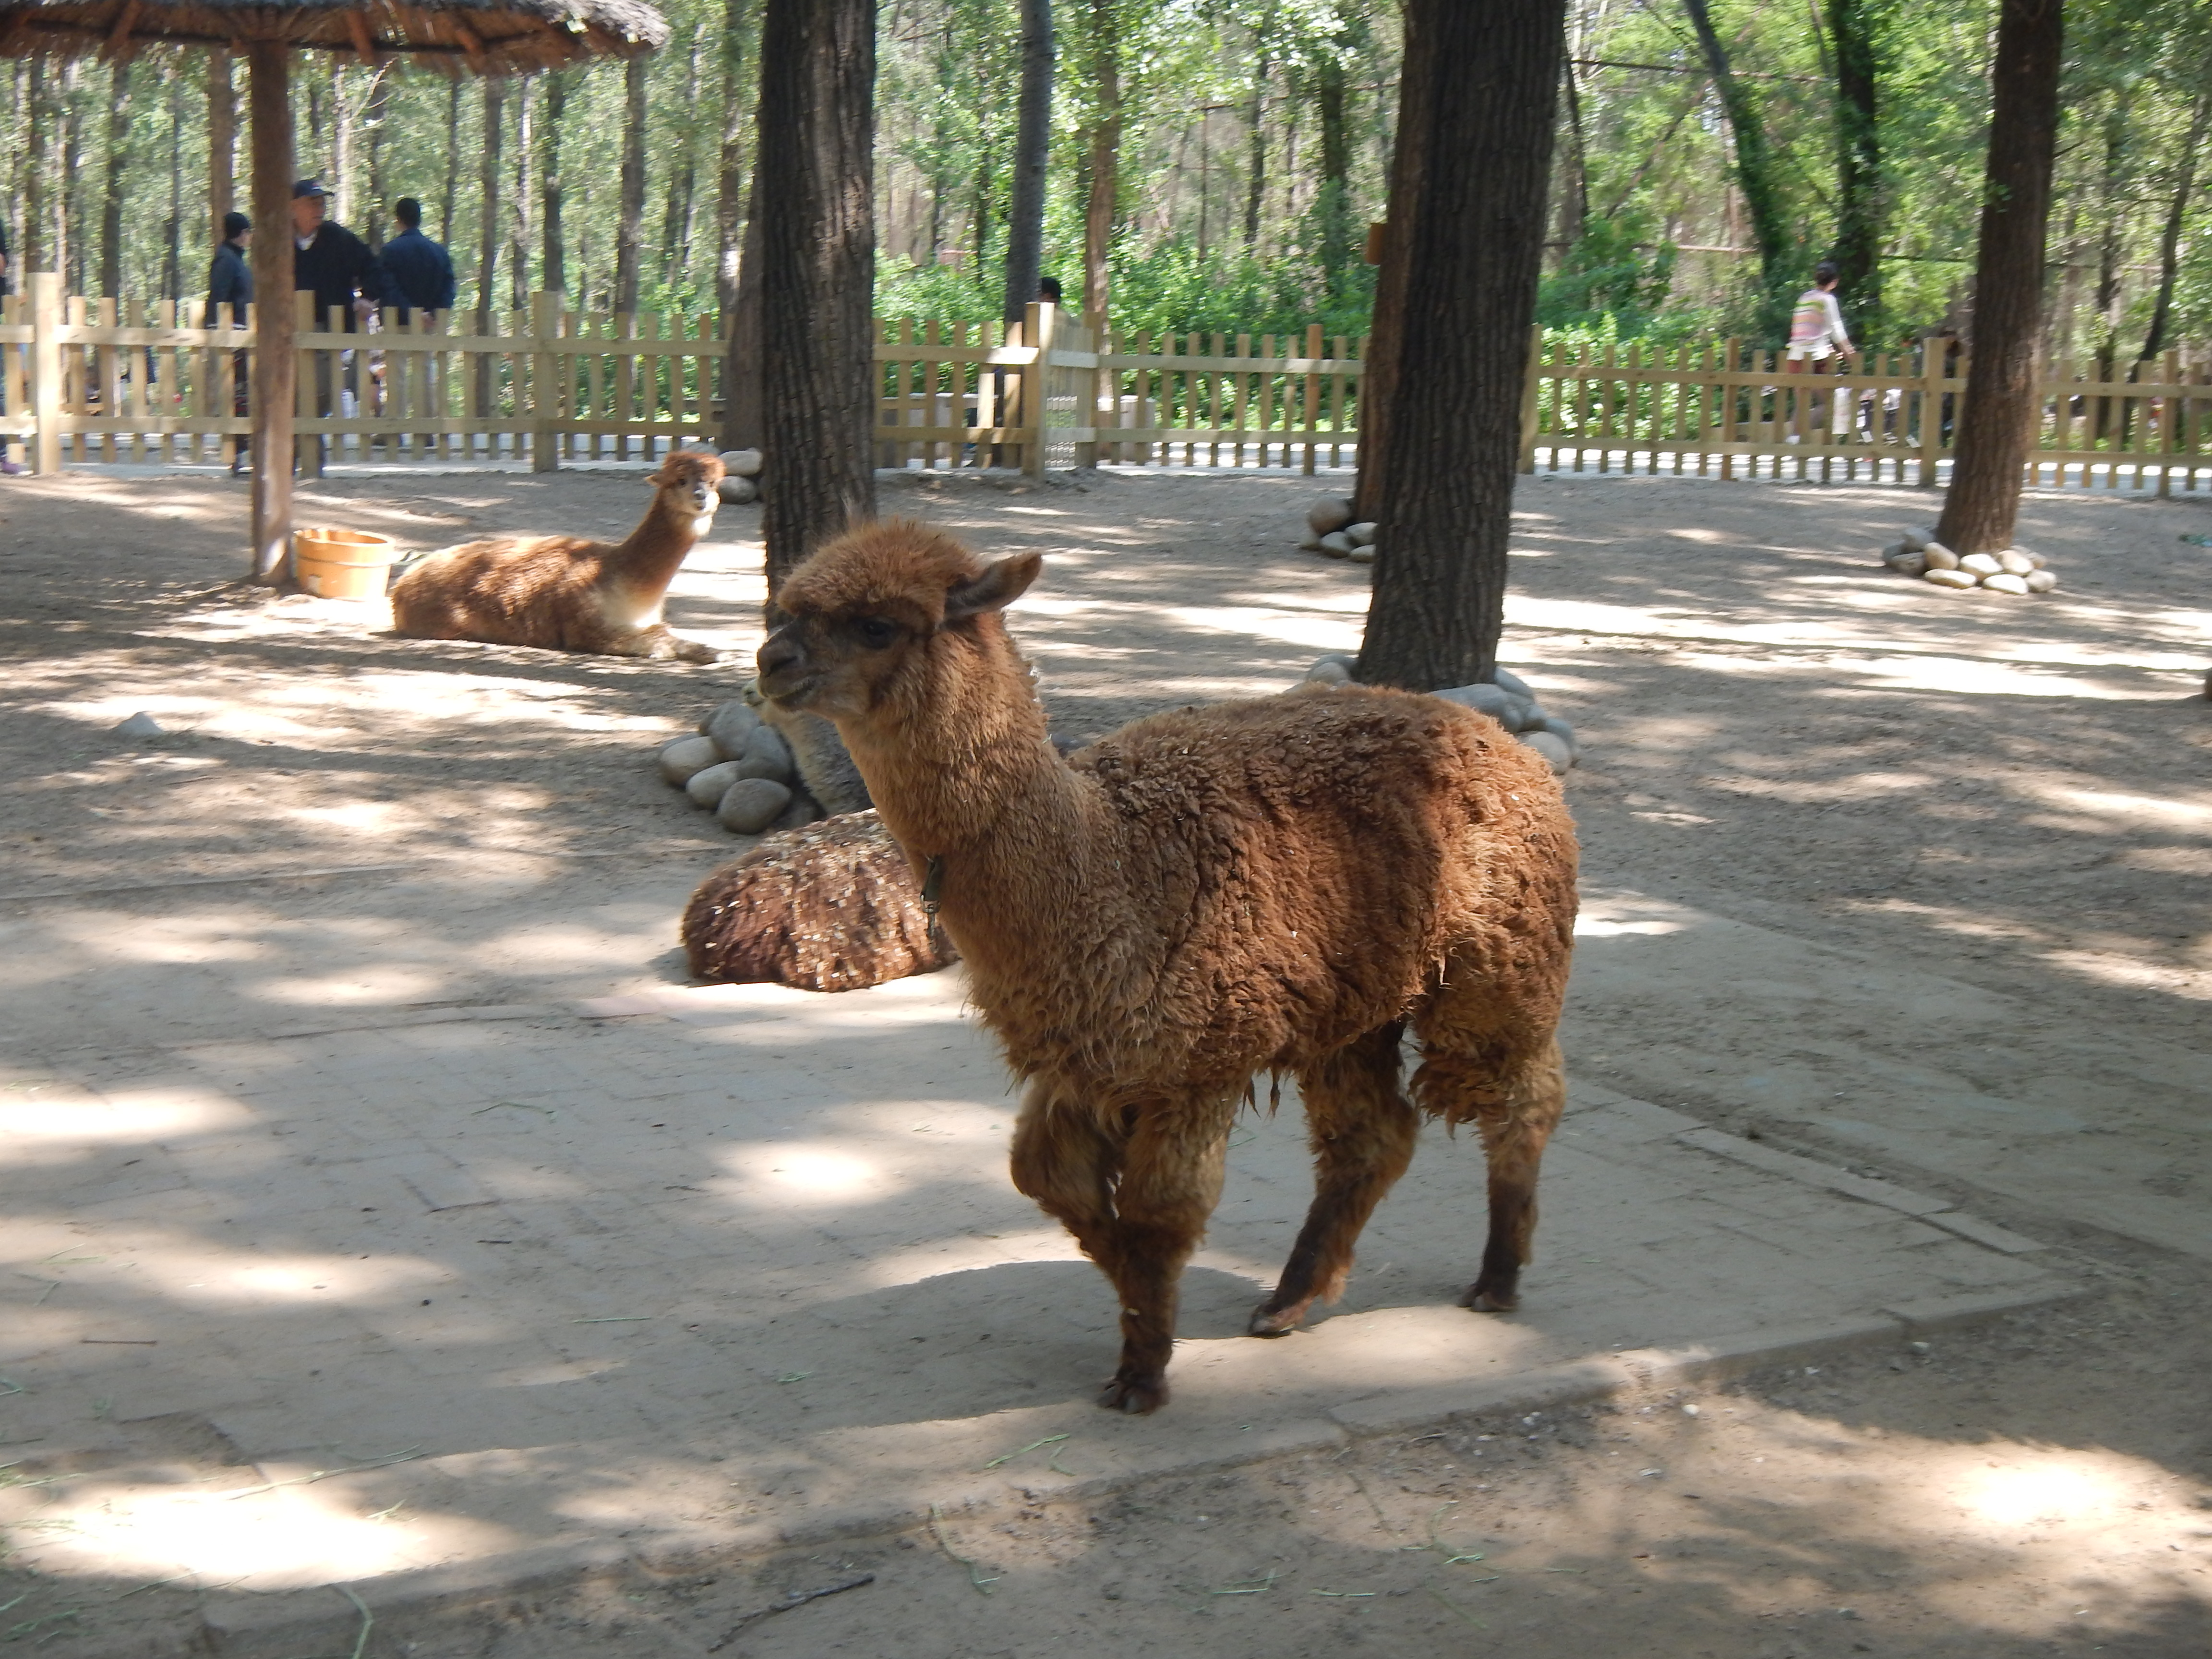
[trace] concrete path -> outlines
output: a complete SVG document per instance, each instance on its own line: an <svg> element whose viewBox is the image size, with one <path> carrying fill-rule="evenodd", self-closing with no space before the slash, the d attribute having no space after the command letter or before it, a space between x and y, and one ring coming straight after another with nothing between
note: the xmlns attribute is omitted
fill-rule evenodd
<svg viewBox="0 0 2212 1659"><path fill-rule="evenodd" d="M1237 1334L1285 1255L1310 1192L1295 1102L1239 1127L1227 1195L1187 1284L1172 1407L1150 1420L1109 1417L1089 1402L1115 1358L1114 1303L1101 1277L1005 1178L1011 1102L999 1061L963 1008L957 973L830 999L765 988L666 988L604 999L422 1012L405 1023L188 1042L120 1064L64 1048L9 1056L0 1122L11 1144L0 1244L18 1288L0 1334L0 1450L63 1478L0 1494L0 1513L31 1565L117 1580L184 1573L233 1588L208 1604L216 1626L278 1618L289 1598L244 1594L373 1578L387 1596L499 1582L628 1557L658 1564L915 1519L927 1511L1340 1440L1504 1401L1598 1390L1644 1370L1843 1340L1900 1340L1907 1328L2065 1291L2039 1243L1928 1196L1716 1132L1693 1118L1584 1083L1546 1169L1540 1253L1520 1315L1478 1317L1451 1304L1474 1270L1482 1234L1480 1149L1435 1132L1367 1235L1351 1294L1308 1332L1273 1343ZM1599 905L1588 945L1601 977L1621 940L1671 939Z"/></svg>

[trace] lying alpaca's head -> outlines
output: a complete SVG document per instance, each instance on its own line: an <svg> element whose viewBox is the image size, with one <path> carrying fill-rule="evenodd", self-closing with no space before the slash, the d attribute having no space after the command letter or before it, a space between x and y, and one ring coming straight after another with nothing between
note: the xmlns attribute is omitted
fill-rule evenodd
<svg viewBox="0 0 2212 1659"><path fill-rule="evenodd" d="M1042 569L1042 555L1029 552L987 565L951 537L907 520L866 526L823 546L793 571L775 598L788 619L771 634L758 653L760 690L783 708L807 710L833 720L860 719L887 706L913 709L924 701L934 679L931 661L958 641L974 641L982 631L998 629L994 614L1023 594Z"/></svg>
<svg viewBox="0 0 2212 1659"><path fill-rule="evenodd" d="M659 501L703 520L696 528L703 536L720 502L718 488L726 471L718 456L705 452L683 451L672 453L646 481L658 490Z"/></svg>

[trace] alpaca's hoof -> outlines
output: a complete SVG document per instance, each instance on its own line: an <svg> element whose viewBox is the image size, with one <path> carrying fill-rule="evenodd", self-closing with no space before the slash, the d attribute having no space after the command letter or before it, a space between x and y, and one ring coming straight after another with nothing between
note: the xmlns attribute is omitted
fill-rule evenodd
<svg viewBox="0 0 2212 1659"><path fill-rule="evenodd" d="M1255 1337L1271 1338L1289 1334L1303 1322L1308 1307L1304 1304L1278 1310L1263 1304L1254 1313L1248 1327L1248 1333Z"/></svg>
<svg viewBox="0 0 2212 1659"><path fill-rule="evenodd" d="M1510 1312L1517 1308L1517 1292L1488 1287L1478 1281L1461 1299L1461 1304L1474 1311Z"/></svg>
<svg viewBox="0 0 2212 1659"><path fill-rule="evenodd" d="M1141 1380L1118 1376L1107 1382L1098 1402L1103 1408L1138 1415L1151 1414L1169 1401L1169 1389L1164 1379Z"/></svg>

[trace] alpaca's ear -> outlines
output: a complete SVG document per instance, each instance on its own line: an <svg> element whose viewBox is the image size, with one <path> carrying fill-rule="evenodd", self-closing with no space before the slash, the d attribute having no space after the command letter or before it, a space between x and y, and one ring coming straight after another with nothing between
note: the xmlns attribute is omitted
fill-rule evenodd
<svg viewBox="0 0 2212 1659"><path fill-rule="evenodd" d="M945 618L947 622L1004 608L1019 598L1032 584L1042 570L1042 554L1032 552L1012 556L989 565L976 579L950 589L946 596Z"/></svg>

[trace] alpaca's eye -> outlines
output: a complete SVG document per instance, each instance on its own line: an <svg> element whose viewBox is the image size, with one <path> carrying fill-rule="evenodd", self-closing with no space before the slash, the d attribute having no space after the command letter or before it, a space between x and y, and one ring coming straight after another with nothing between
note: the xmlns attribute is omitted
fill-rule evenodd
<svg viewBox="0 0 2212 1659"><path fill-rule="evenodd" d="M871 648L879 649L890 646L897 637L899 630L895 622L881 617L869 617L860 620L856 626L860 637Z"/></svg>

